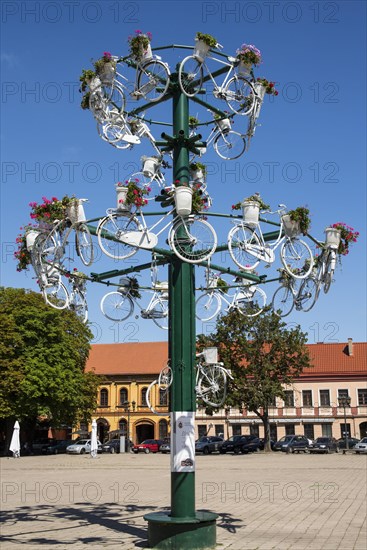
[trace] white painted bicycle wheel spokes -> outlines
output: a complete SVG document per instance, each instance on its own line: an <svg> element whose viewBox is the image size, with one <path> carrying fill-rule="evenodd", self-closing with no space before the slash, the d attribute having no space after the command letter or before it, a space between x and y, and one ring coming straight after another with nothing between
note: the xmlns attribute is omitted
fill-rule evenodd
<svg viewBox="0 0 367 550"><path fill-rule="evenodd" d="M178 76L180 87L182 91L186 96L190 97L194 97L198 92L201 88L203 77L203 71L202 64L193 56L187 56L182 62L179 68L179 76Z"/></svg>
<svg viewBox="0 0 367 550"><path fill-rule="evenodd" d="M167 387L171 386L173 379L173 373L171 367L167 364L160 372L158 379L158 383L159 387Z"/></svg>
<svg viewBox="0 0 367 550"><path fill-rule="evenodd" d="M260 241L253 228L247 226L240 223L232 228L228 236L228 249L233 260L241 269L245 270L254 269L261 261L256 257L261 249Z"/></svg>
<svg viewBox="0 0 367 550"><path fill-rule="evenodd" d="M202 399L206 403L215 407L220 407L224 402L226 395L226 375L224 369L220 366L215 364L213 365L205 365L200 366L200 371L198 383L196 390L198 398Z"/></svg>
<svg viewBox="0 0 367 550"><path fill-rule="evenodd" d="M306 312L310 311L315 304L318 296L317 290L318 286L316 282L313 278L306 278L302 283L299 291L297 297L297 304L299 304L299 308Z"/></svg>
<svg viewBox="0 0 367 550"><path fill-rule="evenodd" d="M87 225L83 223L77 225L76 232L76 241L77 251L80 258L85 266L88 266L92 264L94 259L94 251L92 239L89 229Z"/></svg>
<svg viewBox="0 0 367 550"><path fill-rule="evenodd" d="M102 298L101 303L101 310L104 315L109 319L115 322L119 322L123 321L129 317L133 313L134 305L130 297L123 294L119 292L115 291L107 294Z"/></svg>
<svg viewBox="0 0 367 550"><path fill-rule="evenodd" d="M289 315L293 308L294 304L294 300L292 292L288 286L280 286L275 292L273 296L272 303L272 307L274 311L278 316L283 317Z"/></svg>
<svg viewBox="0 0 367 550"><path fill-rule="evenodd" d="M214 318L219 312L221 308L221 301L219 296L214 292L210 292L200 295L196 302L196 316L198 320L204 321L208 321Z"/></svg>
<svg viewBox="0 0 367 550"><path fill-rule="evenodd" d="M239 77L233 77L228 83L224 91L226 101L230 109L235 113L239 115L249 115L255 107L255 95L254 90L250 82L243 78Z"/></svg>
<svg viewBox="0 0 367 550"><path fill-rule="evenodd" d="M237 308L241 313L247 317L254 317L260 314L263 310L266 305L266 295L264 291L254 285L252 285L241 291L237 295L236 299L233 304L233 307Z"/></svg>
<svg viewBox="0 0 367 550"><path fill-rule="evenodd" d="M69 304L69 297L68 292L66 288L62 282L60 277L55 277L49 279L47 284L43 287L43 295L46 303L56 309L61 310L67 308Z"/></svg>
<svg viewBox="0 0 367 550"><path fill-rule="evenodd" d="M301 240L295 239L286 239L281 248L281 260L287 272L293 277L297 279L304 279L310 274L313 266L313 256L311 251L307 244Z"/></svg>
<svg viewBox="0 0 367 550"><path fill-rule="evenodd" d="M88 308L86 300L83 294L78 289L74 289L71 300L68 306L70 310L74 311L75 313L80 319L84 323L86 323L88 319Z"/></svg>
<svg viewBox="0 0 367 550"><path fill-rule="evenodd" d="M215 232L211 225L203 219L191 218L182 218L175 224L170 233L169 239L169 243L172 249L179 258L186 262L195 264L208 259L215 251L217 243L217 237Z"/></svg>
<svg viewBox="0 0 367 550"><path fill-rule="evenodd" d="M165 64L158 60L152 60L141 67L139 71L136 94L151 102L157 101L163 97L167 90L169 83L169 73Z"/></svg>
<svg viewBox="0 0 367 550"><path fill-rule="evenodd" d="M108 256L114 259L125 259L135 254L138 250L138 248L115 240L125 233L131 231L136 231L138 228L138 221L128 213L122 212L120 213L112 214L103 219L97 230L98 242L103 252Z"/></svg>
<svg viewBox="0 0 367 550"><path fill-rule="evenodd" d="M218 135L215 139L213 146L216 152L219 156L225 160L233 160L240 157L244 153L246 149L246 143L245 139L242 135L237 132L229 131L229 132Z"/></svg>

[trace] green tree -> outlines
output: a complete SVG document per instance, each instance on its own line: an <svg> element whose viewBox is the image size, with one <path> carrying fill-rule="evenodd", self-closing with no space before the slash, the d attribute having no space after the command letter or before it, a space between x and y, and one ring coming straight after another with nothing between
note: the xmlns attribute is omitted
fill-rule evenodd
<svg viewBox="0 0 367 550"><path fill-rule="evenodd" d="M226 405L236 407L240 409L244 408L255 413L263 421L265 437L265 450L270 451L270 435L269 408L276 397L284 398L285 386L291 385L294 379L298 377L302 371L310 365L308 350L305 344L308 336L298 328L287 329L286 324L272 311L265 312L261 315L251 318L246 317L235 310L226 315L218 319L215 332L209 336L198 336L198 347L214 346L218 348L219 356L224 365L232 371L233 381L229 380Z"/></svg>
<svg viewBox="0 0 367 550"><path fill-rule="evenodd" d="M93 373L85 371L92 335L88 327L84 325L72 311L59 311L45 304L41 295L24 289L8 288L0 288L0 421L11 429L16 419L29 425L34 424L38 416L46 415L54 427L63 424L74 425L81 420L89 419L95 408L98 383L98 377Z"/></svg>

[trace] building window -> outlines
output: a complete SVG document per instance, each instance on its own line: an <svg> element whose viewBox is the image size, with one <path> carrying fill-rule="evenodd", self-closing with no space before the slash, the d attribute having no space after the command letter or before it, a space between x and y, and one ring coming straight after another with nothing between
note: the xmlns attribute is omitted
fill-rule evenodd
<svg viewBox="0 0 367 550"><path fill-rule="evenodd" d="M223 424L219 424L221 425L216 424L215 427L215 435L218 437L223 437L224 439L224 428Z"/></svg>
<svg viewBox="0 0 367 550"><path fill-rule="evenodd" d="M269 406L272 407L276 407L276 396L273 396L270 401Z"/></svg>
<svg viewBox="0 0 367 550"><path fill-rule="evenodd" d="M119 427L120 433L121 435L126 437L127 435L127 420L125 419L121 419L119 422Z"/></svg>
<svg viewBox="0 0 367 550"><path fill-rule="evenodd" d="M108 390L104 388L103 387L100 391L100 406L103 407L107 407L108 405Z"/></svg>
<svg viewBox="0 0 367 550"><path fill-rule="evenodd" d="M284 407L294 407L294 393L291 389L291 391L285 391L284 394Z"/></svg>
<svg viewBox="0 0 367 550"><path fill-rule="evenodd" d="M309 439L313 440L314 438L314 424L305 424L304 427L304 435Z"/></svg>
<svg viewBox="0 0 367 550"><path fill-rule="evenodd" d="M338 389L338 399L341 398L345 398L349 397L348 389Z"/></svg>
<svg viewBox="0 0 367 550"><path fill-rule="evenodd" d="M126 388L122 388L119 393L120 399L120 405L124 405L124 403L128 401L128 393Z"/></svg>
<svg viewBox="0 0 367 550"><path fill-rule="evenodd" d="M328 390L320 390L320 406L330 406L330 391Z"/></svg>
<svg viewBox="0 0 367 550"><path fill-rule="evenodd" d="M311 407L313 406L312 399L312 391L310 390L303 390L302 393L302 397L303 407Z"/></svg>
<svg viewBox="0 0 367 550"><path fill-rule="evenodd" d="M358 405L360 406L367 405L367 389L358 389Z"/></svg>
<svg viewBox="0 0 367 550"><path fill-rule="evenodd" d="M241 435L241 424L233 424L232 427L232 434L233 436L237 435Z"/></svg>
<svg viewBox="0 0 367 550"><path fill-rule="evenodd" d="M332 424L322 424L322 436L327 437L332 437Z"/></svg>
<svg viewBox="0 0 367 550"><path fill-rule="evenodd" d="M291 435L295 434L295 425L293 424L286 424L285 427L285 434L287 435Z"/></svg>
<svg viewBox="0 0 367 550"><path fill-rule="evenodd" d="M344 421L340 426L341 433L341 437L344 438L347 436L349 438L351 437L350 433L351 435L350 425L349 423L345 424L344 425Z"/></svg>
<svg viewBox="0 0 367 550"><path fill-rule="evenodd" d="M259 425L257 424L251 424L250 427L250 434L254 436L259 437Z"/></svg>
<svg viewBox="0 0 367 550"><path fill-rule="evenodd" d="M207 426L205 425L198 425L198 437L206 436L207 432Z"/></svg>
<svg viewBox="0 0 367 550"><path fill-rule="evenodd" d="M276 442L278 440L277 429L277 425L272 423L271 425L270 423L270 437L272 441Z"/></svg>
<svg viewBox="0 0 367 550"><path fill-rule="evenodd" d="M159 439L164 439L168 437L168 425L166 420L163 419L159 421Z"/></svg>
<svg viewBox="0 0 367 550"><path fill-rule="evenodd" d="M147 388L143 388L141 391L141 406L143 407L148 407L146 399L147 392Z"/></svg>
<svg viewBox="0 0 367 550"><path fill-rule="evenodd" d="M159 405L162 406L167 406L168 404L168 394L166 389L160 388L159 391Z"/></svg>

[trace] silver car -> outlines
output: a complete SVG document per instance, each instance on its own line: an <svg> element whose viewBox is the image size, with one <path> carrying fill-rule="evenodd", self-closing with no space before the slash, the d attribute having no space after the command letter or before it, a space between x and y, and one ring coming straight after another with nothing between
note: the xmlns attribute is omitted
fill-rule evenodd
<svg viewBox="0 0 367 550"><path fill-rule="evenodd" d="M361 453L367 453L367 437L364 437L355 445L353 450L358 454Z"/></svg>
<svg viewBox="0 0 367 550"><path fill-rule="evenodd" d="M85 439L83 440L79 440L77 441L73 444L67 447L66 450L67 454L81 454L90 453L91 451L91 440L89 439ZM102 452L102 446L100 442L101 441L97 441L98 449L98 453Z"/></svg>

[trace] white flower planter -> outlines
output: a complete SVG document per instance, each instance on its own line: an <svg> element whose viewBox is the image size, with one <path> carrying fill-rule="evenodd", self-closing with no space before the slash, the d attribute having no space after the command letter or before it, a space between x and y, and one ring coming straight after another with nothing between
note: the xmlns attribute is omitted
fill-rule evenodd
<svg viewBox="0 0 367 550"><path fill-rule="evenodd" d="M190 187L180 186L175 189L174 196L177 215L182 216L187 216L191 214L192 208L192 199L193 191Z"/></svg>
<svg viewBox="0 0 367 550"><path fill-rule="evenodd" d="M85 222L86 218L83 205L79 200L74 200L70 205L66 207L66 214L72 223L72 224Z"/></svg>
<svg viewBox="0 0 367 550"><path fill-rule="evenodd" d="M104 67L99 76L100 76L101 81L104 83L112 84L113 81L115 77L116 70L114 64L110 62L106 63L105 63Z"/></svg>
<svg viewBox="0 0 367 550"><path fill-rule="evenodd" d="M101 81L99 77L97 76L95 77L93 77L88 83L90 91L92 92L96 90L101 87Z"/></svg>
<svg viewBox="0 0 367 550"><path fill-rule="evenodd" d="M136 57L136 60L141 62L149 59L153 57L150 42L145 50L142 44L139 44L139 53Z"/></svg>
<svg viewBox="0 0 367 550"><path fill-rule="evenodd" d="M238 74L245 77L251 76L252 70L252 63L247 63L241 60L237 68Z"/></svg>
<svg viewBox="0 0 367 550"><path fill-rule="evenodd" d="M148 157L144 162L143 168L143 172L144 176L148 177L152 177L157 173L160 163L160 161L156 158L152 157Z"/></svg>
<svg viewBox="0 0 367 550"><path fill-rule="evenodd" d="M246 202L242 203L243 217L244 222L248 224L254 224L252 225L258 224L259 218L260 207L258 203L254 201L248 201L250 202Z"/></svg>
<svg viewBox="0 0 367 550"><path fill-rule="evenodd" d="M126 294L129 290L131 282L129 278L125 277L121 277L119 280L119 284L118 291Z"/></svg>
<svg viewBox="0 0 367 550"><path fill-rule="evenodd" d="M215 347L204 348L203 353L205 362L209 364L214 364L218 363L218 349Z"/></svg>
<svg viewBox="0 0 367 550"><path fill-rule="evenodd" d="M330 227L329 227L325 229L326 239L326 246L329 248L338 248L341 240L341 231L337 229Z"/></svg>
<svg viewBox="0 0 367 550"><path fill-rule="evenodd" d="M30 251L33 249L35 241L39 234L39 232L34 230L31 230L26 233L26 246L28 251Z"/></svg>
<svg viewBox="0 0 367 550"><path fill-rule="evenodd" d="M130 205L125 205L128 191L128 187L120 186L116 185L115 188L117 196L116 198L117 200L117 209L120 210L130 210Z"/></svg>
<svg viewBox="0 0 367 550"><path fill-rule="evenodd" d="M230 119L226 118L221 120L216 120L216 123L220 129L221 130L224 132L226 132L230 130L231 128L231 124Z"/></svg>
<svg viewBox="0 0 367 550"><path fill-rule="evenodd" d="M190 170L190 177L192 181L200 183L204 183L205 179L205 177L203 171L200 169L196 170Z"/></svg>
<svg viewBox="0 0 367 550"><path fill-rule="evenodd" d="M260 82L256 82L255 84L254 82L254 88L257 95L262 100L263 100L266 92L266 87L262 84Z"/></svg>
<svg viewBox="0 0 367 550"><path fill-rule="evenodd" d="M204 41L200 40L196 40L195 43L194 50L194 54L193 54L199 62L203 62L205 59L210 49L210 46L205 43Z"/></svg>
<svg viewBox="0 0 367 550"><path fill-rule="evenodd" d="M300 227L298 222L294 221L292 221L289 215L285 214L286 215L282 216L283 227L285 235L291 238L295 237L301 233Z"/></svg>

